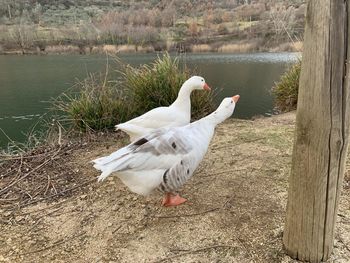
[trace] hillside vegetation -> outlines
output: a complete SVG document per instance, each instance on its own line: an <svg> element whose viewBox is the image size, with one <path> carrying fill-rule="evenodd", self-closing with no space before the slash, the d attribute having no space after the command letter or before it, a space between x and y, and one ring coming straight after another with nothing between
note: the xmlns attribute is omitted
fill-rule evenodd
<svg viewBox="0 0 350 263"><path fill-rule="evenodd" d="M241 51L272 49L280 49L287 50L294 47L284 43L297 42L302 38L305 8L304 0L263 0L259 1L247 0L227 0L215 1L193 0L164 1L158 0L146 1L88 0L84 1L62 0L0 0L0 51L19 50L24 53L30 50L44 51L49 52L54 50L57 45L66 46L65 51L81 52L79 53L106 51L114 52L125 51L154 51L167 50L190 51Z"/></svg>

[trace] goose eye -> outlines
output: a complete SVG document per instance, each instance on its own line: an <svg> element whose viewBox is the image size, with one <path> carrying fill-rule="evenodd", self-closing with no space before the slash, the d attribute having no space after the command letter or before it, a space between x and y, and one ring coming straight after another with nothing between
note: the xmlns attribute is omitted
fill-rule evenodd
<svg viewBox="0 0 350 263"><path fill-rule="evenodd" d="M202 82L205 80L201 79Z"/></svg>

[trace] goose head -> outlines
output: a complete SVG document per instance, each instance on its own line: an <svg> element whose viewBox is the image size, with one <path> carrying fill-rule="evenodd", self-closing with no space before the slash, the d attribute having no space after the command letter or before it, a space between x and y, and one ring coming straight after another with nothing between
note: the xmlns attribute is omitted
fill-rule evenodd
<svg viewBox="0 0 350 263"><path fill-rule="evenodd" d="M210 91L211 90L207 83L205 81L203 77L197 76L193 76L186 81L185 81L184 85L192 90L206 90Z"/></svg>
<svg viewBox="0 0 350 263"><path fill-rule="evenodd" d="M225 120L231 116L233 114L236 104L238 101L240 97L239 95L236 95L232 97L224 98L223 100L215 112L212 114L214 118L214 122L217 123L219 123Z"/></svg>

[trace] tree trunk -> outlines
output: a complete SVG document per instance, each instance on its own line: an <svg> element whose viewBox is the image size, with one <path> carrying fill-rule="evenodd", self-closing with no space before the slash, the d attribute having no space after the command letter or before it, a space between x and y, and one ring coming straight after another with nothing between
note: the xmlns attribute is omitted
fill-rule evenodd
<svg viewBox="0 0 350 263"><path fill-rule="evenodd" d="M334 232L340 194L342 188L349 135L350 115L350 97L349 66L345 61L349 61L350 49L349 33L350 25L349 6L350 0L308 0L307 9L304 48L300 81L295 138L291 174L289 180L288 200L285 230L283 240L286 251L291 257L312 262L319 262L328 258L333 250Z"/></svg>

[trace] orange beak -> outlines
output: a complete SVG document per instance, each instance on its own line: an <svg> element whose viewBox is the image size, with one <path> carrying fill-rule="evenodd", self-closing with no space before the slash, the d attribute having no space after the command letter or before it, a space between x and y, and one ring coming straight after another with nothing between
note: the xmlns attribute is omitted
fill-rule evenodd
<svg viewBox="0 0 350 263"><path fill-rule="evenodd" d="M203 87L204 90L206 90L210 91L211 89L206 82Z"/></svg>
<svg viewBox="0 0 350 263"><path fill-rule="evenodd" d="M236 104L238 100L239 100L240 96L241 95L236 95L232 97L232 99Z"/></svg>

